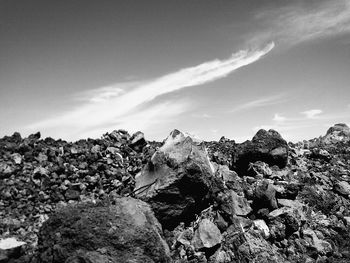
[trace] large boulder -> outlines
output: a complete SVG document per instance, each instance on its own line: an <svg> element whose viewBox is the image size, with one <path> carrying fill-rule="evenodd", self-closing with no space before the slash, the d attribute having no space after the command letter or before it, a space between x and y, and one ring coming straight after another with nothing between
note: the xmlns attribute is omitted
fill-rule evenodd
<svg viewBox="0 0 350 263"><path fill-rule="evenodd" d="M209 190L215 189L214 185L215 183L214 168L210 162L208 156L204 143L177 130L173 130L162 145L154 154L151 159L141 172L136 177L135 195L150 203L154 211L156 216L164 228L171 229L175 227L181 222L189 223L194 218L195 214L199 212L208 205Z"/></svg>
<svg viewBox="0 0 350 263"><path fill-rule="evenodd" d="M350 196L350 184L348 182L344 181L336 181L333 188L335 192L343 196L348 197Z"/></svg>
<svg viewBox="0 0 350 263"><path fill-rule="evenodd" d="M27 243L20 241L19 241L15 238L6 238L4 239L0 239L0 263L3 263L10 262L11 259L18 259L23 253L23 246Z"/></svg>
<svg viewBox="0 0 350 263"><path fill-rule="evenodd" d="M242 175L246 174L250 163L261 161L266 163L270 166L276 165L280 168L284 168L286 166L288 158L288 150L289 150L287 142L284 140L278 132L271 129L268 131L261 129L256 134L251 141L247 141L241 144L237 147L237 151L234 155L234 160L233 167L238 173Z"/></svg>
<svg viewBox="0 0 350 263"><path fill-rule="evenodd" d="M166 243L161 236L162 230L161 226L155 217L148 204L130 197L116 199L114 205L94 204L83 204L66 207L51 216L44 224L39 233L38 253L37 262L46 263L76 262L83 263L97 262L100 263L137 263L170 262L169 249Z"/></svg>
<svg viewBox="0 0 350 263"><path fill-rule="evenodd" d="M340 141L349 141L350 139L350 129L346 124L342 123L339 123L329 128L325 136L322 137L322 142L326 144L331 144L336 143Z"/></svg>

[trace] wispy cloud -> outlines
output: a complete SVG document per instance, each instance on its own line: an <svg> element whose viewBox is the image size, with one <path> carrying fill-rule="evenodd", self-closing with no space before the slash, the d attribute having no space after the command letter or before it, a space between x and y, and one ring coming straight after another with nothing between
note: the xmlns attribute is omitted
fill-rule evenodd
<svg viewBox="0 0 350 263"><path fill-rule="evenodd" d="M326 1L321 1L311 2L306 2L290 1L290 3L281 7L261 12L256 15L257 20L266 28L250 37L253 43L259 43L273 39L277 44L292 45L311 40L346 34L350 33L350 1L346 0Z"/></svg>
<svg viewBox="0 0 350 263"><path fill-rule="evenodd" d="M131 114L127 114L118 118L113 122L100 126L95 127L91 129L83 131L79 131L70 135L74 138L85 138L89 137L96 138L100 137L103 133L109 132L119 127L127 130L133 132L141 129L144 133L147 129L147 137L158 137L165 134L169 132L167 126L173 122L175 118L185 112L191 108L191 104L189 100L185 99L184 100L168 101L163 102L152 105L141 110Z"/></svg>
<svg viewBox="0 0 350 263"><path fill-rule="evenodd" d="M190 115L195 118L205 119L209 119L213 117L212 115L206 113L198 114L200 113L197 113Z"/></svg>
<svg viewBox="0 0 350 263"><path fill-rule="evenodd" d="M277 113L276 113L273 118L273 121L277 122L281 122L286 121L287 118Z"/></svg>
<svg viewBox="0 0 350 263"><path fill-rule="evenodd" d="M78 94L84 102L76 108L60 115L34 124L27 128L34 130L41 129L50 136L62 136L65 138L76 139L89 134L94 130L104 130L113 125L114 128L123 127L134 127L137 122L137 129L143 129L145 125L149 123L141 120L149 120L150 112L149 108L155 105L147 105L147 111L143 107L163 95L178 91L182 89L207 83L223 78L240 68L255 62L274 48L273 42L261 49L249 50L243 50L233 54L228 59L220 60L218 59L206 62L193 67L184 68L177 71L152 80L133 82L119 83L106 87L95 89L83 94ZM157 120L159 114L164 118L167 116L173 116L176 112L165 108L158 114L161 110L154 107L151 115L153 120ZM174 106L169 101L167 107Z"/></svg>
<svg viewBox="0 0 350 263"><path fill-rule="evenodd" d="M304 115L306 115L304 116L308 119L313 119L318 117L323 111L319 109L312 109L310 110L305 111L300 113Z"/></svg>
<svg viewBox="0 0 350 263"><path fill-rule="evenodd" d="M274 105L282 103L286 101L286 99L284 96L284 94L277 94L279 95L275 95L267 96L253 100L246 102L242 104L238 105L231 110L229 111L232 112L238 112L263 107Z"/></svg>

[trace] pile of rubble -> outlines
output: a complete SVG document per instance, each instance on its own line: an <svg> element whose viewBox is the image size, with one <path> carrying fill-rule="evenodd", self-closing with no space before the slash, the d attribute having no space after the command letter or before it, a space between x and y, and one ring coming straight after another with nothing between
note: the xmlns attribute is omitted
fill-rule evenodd
<svg viewBox="0 0 350 263"><path fill-rule="evenodd" d="M135 186L134 177L140 171L147 160L156 150L146 142L141 132L130 136L126 131L120 130L104 135L102 139L92 140L81 140L74 143L48 138L42 140L39 133L31 135L27 138L22 139L18 133L0 139L0 237L7 237L18 236L30 246L36 247L38 230L42 224L57 207L71 203L89 200L93 201L103 199L109 196L130 194Z"/></svg>
<svg viewBox="0 0 350 263"><path fill-rule="evenodd" d="M350 130L345 124L337 124L328 130L326 135L315 139L294 144L288 143L274 130L261 130L249 141L239 144L223 137L219 142L203 142L177 130L173 131L163 143L147 143L141 132L131 136L124 131L116 131L98 140L90 140L71 143L49 139L41 140L37 134L23 140L18 134L1 139L0 181L1 206L0 213L0 232L3 242L14 237L34 246L33 254L27 253L20 258L21 252L12 253L14 248L25 247L22 242L7 249L0 247L0 262L28 262L34 263L83 262L107 263L128 262L226 263L235 262L350 262Z"/></svg>

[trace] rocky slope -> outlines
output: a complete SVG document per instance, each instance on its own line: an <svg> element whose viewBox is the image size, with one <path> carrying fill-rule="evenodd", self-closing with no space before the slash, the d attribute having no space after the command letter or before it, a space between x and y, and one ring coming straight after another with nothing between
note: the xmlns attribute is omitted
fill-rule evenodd
<svg viewBox="0 0 350 263"><path fill-rule="evenodd" d="M345 124L337 124L329 129L325 136L295 144L286 142L275 130L261 130L249 141L239 144L222 137L219 142L202 142L175 129L163 143L147 142L140 132L131 136L124 130L114 131L96 140L89 139L71 143L50 138L40 139L39 132L23 139L18 133L0 139L0 262L179 262L349 262L350 257L350 130Z"/></svg>

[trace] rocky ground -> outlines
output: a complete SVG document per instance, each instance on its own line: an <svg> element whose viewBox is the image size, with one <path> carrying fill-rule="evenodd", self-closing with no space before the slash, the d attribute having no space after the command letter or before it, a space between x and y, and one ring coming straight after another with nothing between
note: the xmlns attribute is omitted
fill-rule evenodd
<svg viewBox="0 0 350 263"><path fill-rule="evenodd" d="M81 140L73 143L49 138L41 139L39 133L23 138L17 133L0 139L0 262L84 262L88 263L127 262L210 262L214 263L247 262L350 262L350 130L345 124L337 124L329 129L325 136L295 144L286 142L275 130L261 130L249 141L239 144L223 137L217 142L202 142L175 130L169 136L163 143L147 142L141 132L131 135L121 129L104 135L100 139Z"/></svg>

